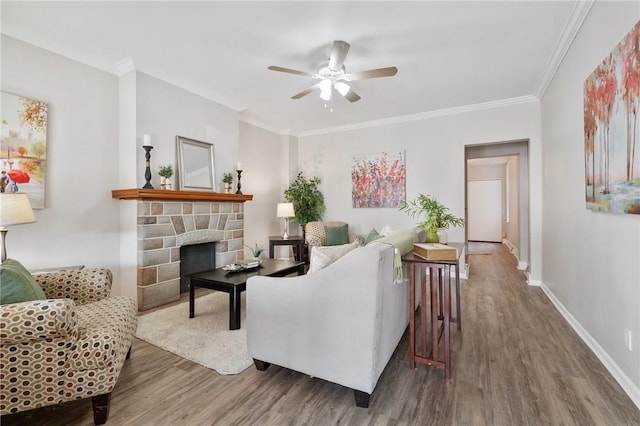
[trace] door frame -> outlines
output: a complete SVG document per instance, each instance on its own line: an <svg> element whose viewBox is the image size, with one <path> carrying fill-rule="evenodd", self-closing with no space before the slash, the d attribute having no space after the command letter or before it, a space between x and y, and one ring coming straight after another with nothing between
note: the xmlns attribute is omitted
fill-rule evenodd
<svg viewBox="0 0 640 426"><path fill-rule="evenodd" d="M465 224L468 220L468 190L467 183L468 179L467 160L470 159L514 156L518 156L519 182L518 192L519 208L519 226L518 269L524 271L528 270L530 266L531 246L531 225L529 169L529 139L519 140L465 145L464 156L464 169ZM465 226L465 244L468 248L468 230ZM465 261L468 265L468 250L467 248Z"/></svg>

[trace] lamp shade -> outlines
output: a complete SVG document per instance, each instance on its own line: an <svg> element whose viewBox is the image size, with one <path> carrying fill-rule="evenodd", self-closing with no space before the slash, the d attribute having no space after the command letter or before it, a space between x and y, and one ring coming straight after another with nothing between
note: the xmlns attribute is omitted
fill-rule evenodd
<svg viewBox="0 0 640 426"><path fill-rule="evenodd" d="M279 203L277 206L277 217L280 218L287 218L294 217L295 213L293 203Z"/></svg>
<svg viewBox="0 0 640 426"><path fill-rule="evenodd" d="M4 193L0 195L0 226L13 225L19 224L32 223L36 221L28 198L26 193Z"/></svg>

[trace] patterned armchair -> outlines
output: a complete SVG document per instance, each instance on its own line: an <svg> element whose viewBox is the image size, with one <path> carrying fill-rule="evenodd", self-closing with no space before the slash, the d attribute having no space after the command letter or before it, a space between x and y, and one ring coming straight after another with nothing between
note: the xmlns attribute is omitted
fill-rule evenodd
<svg viewBox="0 0 640 426"><path fill-rule="evenodd" d="M314 221L306 224L305 229L306 241L309 247L318 246L327 246L327 238L326 227L338 227L346 225L348 223L341 221ZM348 242L352 243L355 241L359 241L360 245L364 245L365 240L362 236L348 232Z"/></svg>
<svg viewBox="0 0 640 426"><path fill-rule="evenodd" d="M59 271L34 275L36 281L44 291L48 300L37 300L0 306L0 376L2 384L0 388L0 414L4 415L69 401L91 397L95 424L104 424L108 417L110 396L125 360L129 355L131 346L137 327L137 308L134 300L126 297L109 297L112 281L112 273L107 269L92 268L79 270Z"/></svg>

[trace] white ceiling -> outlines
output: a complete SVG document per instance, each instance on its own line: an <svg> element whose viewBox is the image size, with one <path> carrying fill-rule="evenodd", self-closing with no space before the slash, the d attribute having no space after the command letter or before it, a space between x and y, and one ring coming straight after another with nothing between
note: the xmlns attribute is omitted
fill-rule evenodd
<svg viewBox="0 0 640 426"><path fill-rule="evenodd" d="M117 73L115 64L130 57L137 69L241 112L242 119L282 133L311 134L333 128L346 128L368 122L431 113L435 111L485 103L515 102L541 95L570 40L570 31L580 23L576 16L584 15L584 3L572 1L472 2L382 2L344 1L340 2L274 1L250 2L19 2L1 1L2 33L25 41L112 73ZM353 104L336 95L332 100L332 113L315 92L297 101L289 97L317 82L309 78L266 70L272 64L314 73L328 57L332 43L337 38L352 44L345 63L348 72L395 66L400 70L395 77L352 82L351 86L363 99Z"/></svg>

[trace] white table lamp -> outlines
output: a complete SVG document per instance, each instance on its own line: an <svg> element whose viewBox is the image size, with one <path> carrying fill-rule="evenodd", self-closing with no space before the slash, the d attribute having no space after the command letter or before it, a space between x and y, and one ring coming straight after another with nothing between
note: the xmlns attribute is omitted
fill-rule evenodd
<svg viewBox="0 0 640 426"><path fill-rule="evenodd" d="M1 250L0 263L5 261L7 257L6 252L5 238L8 231L5 226L29 223L35 222L35 217L26 193L2 193L0 196L0 228Z"/></svg>
<svg viewBox="0 0 640 426"><path fill-rule="evenodd" d="M288 239L289 237L288 230L289 232L289 218L294 217L295 213L293 203L279 203L277 206L277 218L284 218L285 222L285 226L284 230L283 239Z"/></svg>

